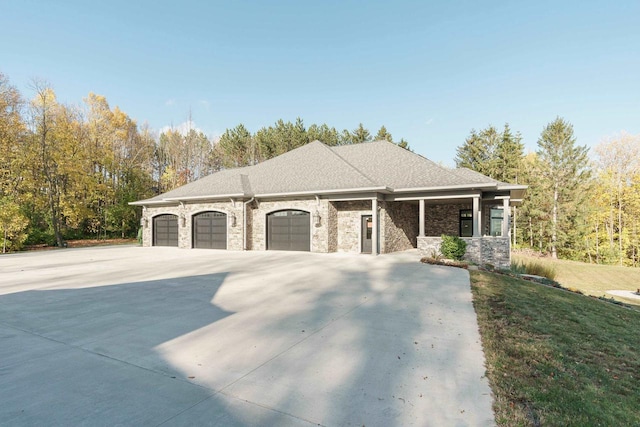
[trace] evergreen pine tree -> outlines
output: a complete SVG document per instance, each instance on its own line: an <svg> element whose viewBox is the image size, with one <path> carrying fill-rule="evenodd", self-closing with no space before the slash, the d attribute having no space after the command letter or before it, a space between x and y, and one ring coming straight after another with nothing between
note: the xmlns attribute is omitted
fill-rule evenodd
<svg viewBox="0 0 640 427"><path fill-rule="evenodd" d="M576 215L580 203L584 200L590 174L588 155L588 148L584 146L577 146L573 131L573 126L559 117L544 128L538 141L538 166L541 191L551 206L550 219L550 250L552 258L557 258L559 249L570 250L578 240L575 234L578 229L575 224L578 219Z"/></svg>

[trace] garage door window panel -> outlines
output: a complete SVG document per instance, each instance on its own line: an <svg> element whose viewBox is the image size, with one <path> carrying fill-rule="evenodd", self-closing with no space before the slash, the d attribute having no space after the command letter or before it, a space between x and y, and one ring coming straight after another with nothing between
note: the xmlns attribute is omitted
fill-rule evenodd
<svg viewBox="0 0 640 427"><path fill-rule="evenodd" d="M162 214L164 215L159 215L153 218L153 246L163 246L178 247L178 218L176 215L168 214Z"/></svg>
<svg viewBox="0 0 640 427"><path fill-rule="evenodd" d="M200 249L227 249L227 217L226 213L210 211L194 215L193 220L193 247Z"/></svg>
<svg viewBox="0 0 640 427"><path fill-rule="evenodd" d="M310 251L310 235L311 231L310 220L310 214L304 211L290 210L284 210L271 213L267 215L267 249L274 250Z"/></svg>

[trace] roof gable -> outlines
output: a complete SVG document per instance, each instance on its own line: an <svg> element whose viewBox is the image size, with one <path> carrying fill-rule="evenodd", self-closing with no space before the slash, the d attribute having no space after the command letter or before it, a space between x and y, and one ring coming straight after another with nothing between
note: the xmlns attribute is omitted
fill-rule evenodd
<svg viewBox="0 0 640 427"><path fill-rule="evenodd" d="M134 204L172 202L181 200L232 197L269 196L291 194L317 194L356 191L405 191L411 189L442 189L454 187L473 188L490 186L497 187L500 182L468 169L447 169L417 154L386 141L379 141L334 147L329 147L319 141L314 141L256 165L224 170L215 173L150 199L141 201Z"/></svg>
<svg viewBox="0 0 640 427"><path fill-rule="evenodd" d="M324 144L317 140L308 144L261 163L252 167L250 174L251 186L254 194L268 194L333 190L348 188L374 187L375 183L358 170L347 163Z"/></svg>

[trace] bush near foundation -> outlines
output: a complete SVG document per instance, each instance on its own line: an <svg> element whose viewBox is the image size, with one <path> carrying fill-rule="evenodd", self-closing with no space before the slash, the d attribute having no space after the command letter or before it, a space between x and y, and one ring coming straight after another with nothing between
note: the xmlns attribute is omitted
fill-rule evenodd
<svg viewBox="0 0 640 427"><path fill-rule="evenodd" d="M460 260L465 256L466 250L467 245L465 241L460 238L456 236L442 235L441 237L442 241L440 251L444 257L449 259Z"/></svg>

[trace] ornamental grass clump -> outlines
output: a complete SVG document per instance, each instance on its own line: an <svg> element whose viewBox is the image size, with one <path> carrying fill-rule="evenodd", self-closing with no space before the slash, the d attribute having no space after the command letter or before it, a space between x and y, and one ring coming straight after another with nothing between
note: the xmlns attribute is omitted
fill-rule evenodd
<svg viewBox="0 0 640 427"><path fill-rule="evenodd" d="M557 275L556 269L554 265L548 263L533 261L522 261L516 260L511 263L511 271L517 274L526 274L539 276L544 277L551 280L555 280Z"/></svg>
<svg viewBox="0 0 640 427"><path fill-rule="evenodd" d="M466 252L466 242L457 236L443 235L441 236L442 242L440 247L440 251L445 258L456 260L462 260Z"/></svg>

